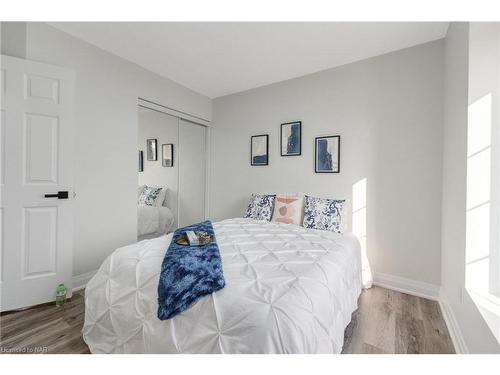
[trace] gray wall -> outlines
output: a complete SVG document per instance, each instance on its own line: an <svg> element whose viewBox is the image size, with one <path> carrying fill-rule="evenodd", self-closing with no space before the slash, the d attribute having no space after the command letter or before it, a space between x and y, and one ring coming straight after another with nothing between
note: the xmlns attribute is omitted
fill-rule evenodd
<svg viewBox="0 0 500 375"><path fill-rule="evenodd" d="M26 58L26 23L22 22L1 22L1 50L3 54L20 58Z"/></svg>
<svg viewBox="0 0 500 375"><path fill-rule="evenodd" d="M119 247L136 241L137 229L137 98L141 97L175 109L207 119L211 119L211 100L184 87L42 23L26 23L26 58L73 69L76 73L75 108L76 121L75 148L75 189L77 196L75 203L74 261L73 274L80 275L97 269L108 254ZM2 39L16 38L17 34L3 27Z"/></svg>
<svg viewBox="0 0 500 375"><path fill-rule="evenodd" d="M212 138L211 215L214 220L242 216L251 192L302 192L324 197L351 198L353 184L367 177L367 251L374 271L434 284L440 284L440 256L443 66L443 40L433 42L291 80L220 98L214 100ZM341 135L341 174L323 175L314 173L314 137L322 135ZM302 157L281 157L279 150L280 123L301 119L303 125ZM270 164L266 167L250 167L250 136L263 133L270 134Z"/></svg>
<svg viewBox="0 0 500 375"><path fill-rule="evenodd" d="M444 114L443 164L442 235L442 299L450 305L469 351L473 353L479 353L500 352L499 346L480 314L476 306L465 289L465 239L466 219L465 212L466 208L467 144L467 128L469 84L468 80L469 70L469 23L451 23L445 41L445 49Z"/></svg>

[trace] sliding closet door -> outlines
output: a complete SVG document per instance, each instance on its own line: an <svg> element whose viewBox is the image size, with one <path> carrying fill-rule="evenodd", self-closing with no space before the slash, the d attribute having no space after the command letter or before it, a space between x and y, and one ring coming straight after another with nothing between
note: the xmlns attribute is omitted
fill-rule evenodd
<svg viewBox="0 0 500 375"><path fill-rule="evenodd" d="M163 205L170 209L175 219L174 226L177 227L178 177L178 136L179 118L157 111L142 107L139 107L138 116L138 150L143 152L143 171L138 173L138 180L139 186L146 185L167 188L167 193ZM156 139L157 143L156 154L156 160L148 160L147 149L147 139ZM163 160L163 144L172 145L172 162Z"/></svg>
<svg viewBox="0 0 500 375"><path fill-rule="evenodd" d="M205 201L206 179L206 160L205 127L185 120L180 120L179 133L179 226L185 226L205 220Z"/></svg>

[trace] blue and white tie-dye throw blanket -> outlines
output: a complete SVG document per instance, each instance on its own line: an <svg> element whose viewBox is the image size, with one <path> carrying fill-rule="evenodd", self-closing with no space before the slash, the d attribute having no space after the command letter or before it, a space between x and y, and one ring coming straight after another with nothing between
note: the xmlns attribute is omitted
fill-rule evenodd
<svg viewBox="0 0 500 375"><path fill-rule="evenodd" d="M162 264L158 288L158 319L167 320L187 309L195 302L202 297L222 289L225 285L221 258L212 225L210 221L206 221L179 229L174 232L171 243L166 253ZM202 231L208 232L215 239L210 243L203 246L186 246L178 245L175 240L190 230L197 232Z"/></svg>

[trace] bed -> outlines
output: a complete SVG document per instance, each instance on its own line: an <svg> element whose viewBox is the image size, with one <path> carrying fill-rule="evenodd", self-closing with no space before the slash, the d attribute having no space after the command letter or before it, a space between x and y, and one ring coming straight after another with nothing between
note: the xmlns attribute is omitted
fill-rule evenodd
<svg viewBox="0 0 500 375"><path fill-rule="evenodd" d="M222 259L226 287L220 291L201 299L185 311L169 320L161 321L157 318L157 287L162 260L172 238L172 234L120 248L110 255L87 285L85 293L85 320L83 336L92 353L340 353L343 345L344 331L350 321L362 288L361 273L361 254L358 240L351 234L341 235L333 232L309 229L296 225L239 218L213 223Z"/></svg>
<svg viewBox="0 0 500 375"><path fill-rule="evenodd" d="M163 235L171 232L174 226L174 217L172 212L168 207L162 206L156 206L138 205L138 232L137 234L138 238L149 236L154 237Z"/></svg>

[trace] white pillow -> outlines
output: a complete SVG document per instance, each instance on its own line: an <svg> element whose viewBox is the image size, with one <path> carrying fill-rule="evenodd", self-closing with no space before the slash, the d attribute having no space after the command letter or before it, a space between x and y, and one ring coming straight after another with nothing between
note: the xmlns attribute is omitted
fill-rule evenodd
<svg viewBox="0 0 500 375"><path fill-rule="evenodd" d="M144 189L144 187L147 185L142 185L138 187L138 200L141 195Z"/></svg>
<svg viewBox="0 0 500 375"><path fill-rule="evenodd" d="M155 204L153 204L157 207L161 207L164 206L166 196L168 188L167 187L163 187L155 201Z"/></svg>

